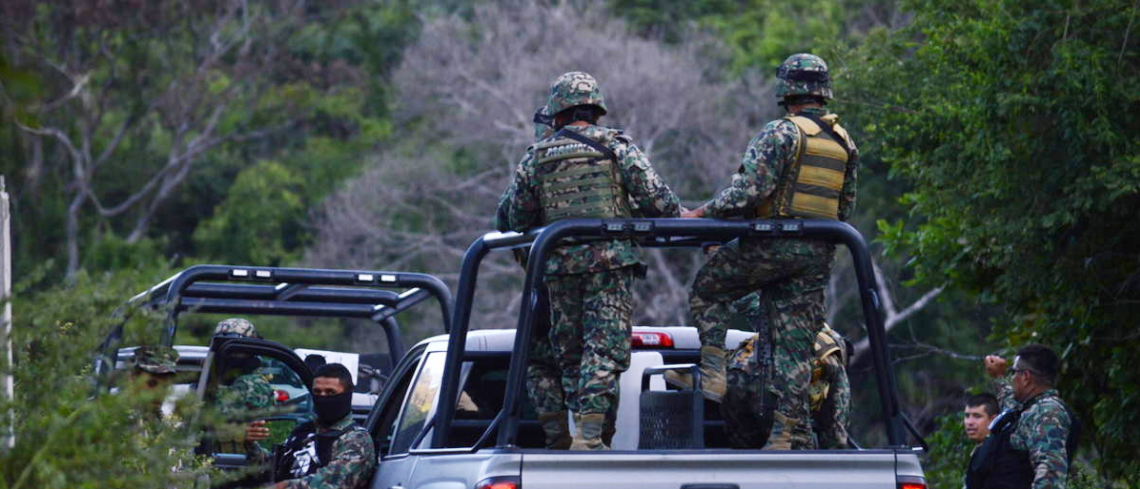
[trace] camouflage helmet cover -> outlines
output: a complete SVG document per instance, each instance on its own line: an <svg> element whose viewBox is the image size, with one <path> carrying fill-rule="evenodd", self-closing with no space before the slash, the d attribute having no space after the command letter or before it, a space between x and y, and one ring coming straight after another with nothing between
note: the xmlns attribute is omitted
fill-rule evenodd
<svg viewBox="0 0 1140 489"><path fill-rule="evenodd" d="M572 107L583 105L593 105L599 107L604 115L608 111L604 97L595 78L587 73L575 71L562 74L552 85L546 109L547 115L553 115Z"/></svg>
<svg viewBox="0 0 1140 489"><path fill-rule="evenodd" d="M153 374L171 374L176 373L176 366L179 355L173 348L161 345L139 346L134 352L133 368Z"/></svg>
<svg viewBox="0 0 1140 489"><path fill-rule="evenodd" d="M534 140L537 141L544 139L552 135L554 131L550 118L547 112L548 109L546 105L542 105L537 108L534 115Z"/></svg>
<svg viewBox="0 0 1140 489"><path fill-rule="evenodd" d="M260 339L261 337L251 322L241 318L230 318L219 322L215 328L214 335L229 334L250 338Z"/></svg>
<svg viewBox="0 0 1140 489"><path fill-rule="evenodd" d="M788 57L780 66L777 71L777 77L776 98L800 95L816 95L830 100L833 94L830 85L828 66L823 59L815 55L804 53L799 53Z"/></svg>

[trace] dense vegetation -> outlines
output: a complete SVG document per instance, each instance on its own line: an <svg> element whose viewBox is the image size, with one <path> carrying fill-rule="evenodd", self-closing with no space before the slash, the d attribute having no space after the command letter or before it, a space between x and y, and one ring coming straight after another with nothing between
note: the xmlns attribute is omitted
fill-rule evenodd
<svg viewBox="0 0 1140 489"><path fill-rule="evenodd" d="M488 228L496 200L531 133L530 115L555 75L576 68L596 73L614 108L608 122L626 128L688 204L700 202L726 181L752 132L778 113L770 87L775 68L788 54L805 51L823 55L832 66L837 110L860 146L862 166L856 225L873 243L890 311L892 349L907 411L933 443L928 476L943 486L960 480L963 447L957 413L968 389L987 389L979 359L1037 341L1053 346L1065 360L1060 390L1085 422L1081 485L1140 485L1140 441L1129 435L1140 420L1140 376L1128 360L1140 343L1130 326L1140 305L1140 150L1140 55L1136 3L1123 0L1061 1L773 0L492 2L476 0L342 0L337 2L12 0L0 3L0 168L13 199L16 381L16 412L17 448L0 455L0 487L191 485L193 476L145 483L117 468L119 458L156 467L151 476L170 479L169 466L201 471L181 440L162 440L159 452L104 433L124 429L131 402L110 396L87 400L90 354L110 324L104 317L126 297L190 264L210 262L427 271L454 281L463 247ZM638 285L639 323L684 323L684 294L699 256L653 254L650 280ZM262 323L266 335L295 346L347 349L369 343L353 325L274 320ZM517 306L517 268L505 257L489 265L483 324L503 324ZM852 371L856 388L856 438L873 444L878 440L867 363L858 353ZM863 336L843 276L837 276L829 295L833 325L856 342ZM184 327L178 342L203 344L210 323L201 319ZM157 342L157 332L142 323L128 331L134 342ZM409 342L437 331L409 330Z"/></svg>

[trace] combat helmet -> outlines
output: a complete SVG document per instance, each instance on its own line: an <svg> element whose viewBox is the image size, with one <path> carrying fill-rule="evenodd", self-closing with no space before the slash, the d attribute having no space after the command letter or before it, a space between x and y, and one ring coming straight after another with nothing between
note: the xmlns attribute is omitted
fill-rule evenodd
<svg viewBox="0 0 1140 489"><path fill-rule="evenodd" d="M240 318L230 318L219 322L215 329L214 335L241 336L241 337L261 339L262 338L250 321Z"/></svg>
<svg viewBox="0 0 1140 489"><path fill-rule="evenodd" d="M552 117L547 113L548 108L545 104L536 108L533 119L534 125L534 141L539 141L544 139L553 134L554 130L552 126Z"/></svg>
<svg viewBox="0 0 1140 489"><path fill-rule="evenodd" d="M134 352L133 368L156 375L176 373L177 360L179 356L176 350L168 346L160 345L150 345L137 347Z"/></svg>
<svg viewBox="0 0 1140 489"><path fill-rule="evenodd" d="M814 95L828 99L832 99L828 67L823 59L815 55L800 52L789 57L778 67L777 76L776 97L781 99L786 97L804 95Z"/></svg>
<svg viewBox="0 0 1140 489"><path fill-rule="evenodd" d="M562 74L552 85L545 113L552 116L566 109L582 105L592 105L600 108L603 114L608 112L604 97L595 78L584 72L575 71Z"/></svg>

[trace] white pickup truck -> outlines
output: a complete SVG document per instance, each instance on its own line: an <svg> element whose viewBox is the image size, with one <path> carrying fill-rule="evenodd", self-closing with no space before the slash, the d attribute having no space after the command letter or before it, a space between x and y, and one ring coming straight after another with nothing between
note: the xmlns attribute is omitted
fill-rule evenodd
<svg viewBox="0 0 1140 489"><path fill-rule="evenodd" d="M922 450L905 444L904 431L907 425L899 406L869 257L862 237L849 225L832 221L726 221L671 219L592 220L564 220L525 235L492 233L474 241L463 261L450 334L425 340L414 346L398 365L366 423L377 445L379 465L369 485L373 489L544 489L594 487L706 489L826 488L830 487L920 489L926 486L918 456ZM659 419L661 413L643 411L638 401L643 392L642 374L647 367L696 361L698 345L693 327L635 328L631 369L623 375L614 450L601 452L543 450L543 435L528 404L523 381L542 268L538 267L559 240L566 238L626 236L646 246L692 247L711 241L799 237L829 240L847 245L853 255L874 362L875 376L888 443L886 447L816 451L768 451L728 449L718 414L706 409L699 422L677 430L691 445L665 449L649 446L641 434L649 418ZM517 329L468 331L479 263L489 251L528 246L531 250ZM659 377L646 384L650 393L666 390ZM736 331L729 336L729 348L748 335Z"/></svg>

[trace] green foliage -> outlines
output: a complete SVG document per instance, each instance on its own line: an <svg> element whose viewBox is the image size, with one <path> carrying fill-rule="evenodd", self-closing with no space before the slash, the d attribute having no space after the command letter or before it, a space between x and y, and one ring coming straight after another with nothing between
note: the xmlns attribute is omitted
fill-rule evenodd
<svg viewBox="0 0 1140 489"><path fill-rule="evenodd" d="M995 330L995 338L1013 348L1032 342L1048 343L1062 355L1064 368L1059 388L1085 423L1085 438L1102 454L1098 465L1110 478L1138 482L1140 441L1128 434L1140 421L1140 372L1126 367L1128 354L1140 346L1140 337L1120 327L1132 323L1140 294L1140 224L1134 211L1140 203L1140 150L1134 136L1140 128L1140 63L1136 37L1128 34L1138 12L1130 2L1103 0L1090 2L977 0L953 3L914 1L907 5L916 14L912 26L897 33L874 32L860 49L836 49L837 83L845 87L839 106L856 117L874 121L862 150L881 154L893 173L915 186L900 201L909 208L910 218L882 225L888 247L912 253L915 282L935 285L946 280L1004 305L1008 314Z"/></svg>
<svg viewBox="0 0 1140 489"><path fill-rule="evenodd" d="M846 14L843 1L798 0L794 1L751 0L743 11L711 19L707 22L715 29L722 33L727 43L734 51L733 71L740 72L749 68L757 69L764 73L773 73L780 63L791 54L801 52L813 52L817 46L830 44L820 40L839 40Z"/></svg>
<svg viewBox="0 0 1140 489"><path fill-rule="evenodd" d="M215 209L214 216L198 227L193 237L200 251L229 263L241 264L245 263L274 266L293 259L291 251L299 248L300 243L290 242L300 231L304 208L301 193L304 184L297 175L273 161L263 161L240 173L232 186L225 201Z"/></svg>
<svg viewBox="0 0 1140 489"><path fill-rule="evenodd" d="M773 73L780 63L791 54L802 52L815 52L840 40L849 40L861 36L852 24L860 11L869 4L878 3L865 0L803 0L785 1L763 0L710 0L698 2L680 2L657 0L612 0L609 5L615 13L624 17L639 32L645 35L659 37L670 43L685 42L691 34L690 28L695 27L711 31L729 47L731 54L731 73L738 74L751 69L766 74Z"/></svg>
<svg viewBox="0 0 1140 489"><path fill-rule="evenodd" d="M956 488L963 487L965 471L975 444L966 437L962 422L962 414L958 412L944 415L936 419L938 429L926 437L930 450L923 459L924 474L929 487L938 488Z"/></svg>
<svg viewBox="0 0 1140 489"><path fill-rule="evenodd" d="M196 445L194 415L196 408L192 403L182 403L177 411L183 416L180 424L167 423L149 415L157 397L144 393L122 378L119 384L122 393L92 397L92 354L114 321L109 314L130 293L170 272L163 270L138 270L136 274L78 275L71 285L36 294L28 293L28 285L38 280L53 281L45 266L22 282L15 292L14 313L18 320L13 328L16 398L12 404L0 405L0 410L14 409L16 448L0 454L0 488L71 487L104 487L123 488L146 487L193 487L199 478L214 474L206 462L195 457L191 450ZM133 324L127 341L154 343L157 337L137 334L145 329Z"/></svg>

